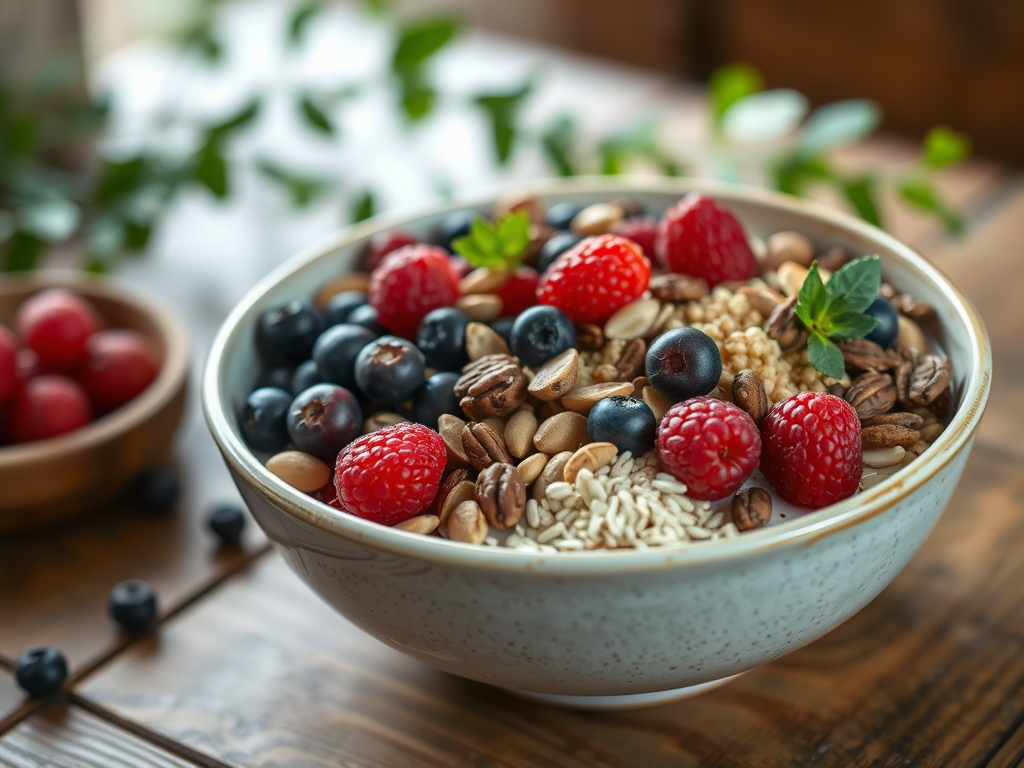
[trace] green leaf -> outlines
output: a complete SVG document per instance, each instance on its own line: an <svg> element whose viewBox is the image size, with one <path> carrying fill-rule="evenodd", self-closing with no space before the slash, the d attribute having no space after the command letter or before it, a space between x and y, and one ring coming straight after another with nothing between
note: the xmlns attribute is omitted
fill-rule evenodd
<svg viewBox="0 0 1024 768"><path fill-rule="evenodd" d="M939 126L930 130L925 138L923 152L923 161L926 167L934 169L950 166L963 160L970 154L971 148L970 138L967 134L958 132L946 127Z"/></svg>
<svg viewBox="0 0 1024 768"><path fill-rule="evenodd" d="M772 168L773 179L776 189L789 194L802 195L807 183L813 181L826 181L834 179L834 172L824 157L820 156L803 156L796 152L782 157Z"/></svg>
<svg viewBox="0 0 1024 768"><path fill-rule="evenodd" d="M721 122L722 134L730 140L739 143L759 143L776 141L790 134L805 117L809 109L809 100L798 92L790 89L779 89L755 93L736 101L726 110Z"/></svg>
<svg viewBox="0 0 1024 768"><path fill-rule="evenodd" d="M737 63L720 67L711 74L708 85L708 92L711 104L713 126L716 132L721 130L723 118L728 109L736 102L763 89L763 77L757 69L747 64Z"/></svg>
<svg viewBox="0 0 1024 768"><path fill-rule="evenodd" d="M390 9L390 4L389 0L363 0L362 5L365 11L372 16L380 17L386 15Z"/></svg>
<svg viewBox="0 0 1024 768"><path fill-rule="evenodd" d="M210 141L199 151L193 171L193 179L207 188L216 198L223 199L227 197L229 190L228 173L225 161L216 142Z"/></svg>
<svg viewBox="0 0 1024 768"><path fill-rule="evenodd" d="M870 224L882 228L882 220L875 200L876 190L876 179L870 175L864 175L840 181L841 190L858 215Z"/></svg>
<svg viewBox="0 0 1024 768"><path fill-rule="evenodd" d="M517 131L516 123L521 106L533 88L533 80L532 77L510 92L480 94L472 101L484 110L490 121L494 149L499 165L505 165L510 158Z"/></svg>
<svg viewBox="0 0 1024 768"><path fill-rule="evenodd" d="M219 139L252 123L259 114L261 103L260 97L254 96L235 114L221 122L207 127L207 133L211 139Z"/></svg>
<svg viewBox="0 0 1024 768"><path fill-rule="evenodd" d="M6 244L3 262L3 271L11 272L31 270L35 267L44 249L44 242L34 235L18 230Z"/></svg>
<svg viewBox="0 0 1024 768"><path fill-rule="evenodd" d="M204 20L187 32L180 39L182 48L187 51L194 51L208 63L218 62L223 56L223 48L220 42L216 37L211 24L208 20Z"/></svg>
<svg viewBox="0 0 1024 768"><path fill-rule="evenodd" d="M267 159L259 159L256 164L257 169L265 176L279 185L289 195L292 205L296 208L301 208L307 206L332 188L332 182L327 179L297 174L287 170Z"/></svg>
<svg viewBox="0 0 1024 768"><path fill-rule="evenodd" d="M26 156L34 153L39 145L42 127L39 120L33 115L17 115L5 128L5 135L0 138L4 152L9 155L16 156Z"/></svg>
<svg viewBox="0 0 1024 768"><path fill-rule="evenodd" d="M871 332L878 325L878 319L858 311L847 311L838 314L831 318L830 323L831 328L827 336L834 341L847 341L852 339L861 338Z"/></svg>
<svg viewBox="0 0 1024 768"><path fill-rule="evenodd" d="M376 213L376 202L374 194L371 190L366 190L355 201L351 218L352 222L356 223L370 218Z"/></svg>
<svg viewBox="0 0 1024 768"><path fill-rule="evenodd" d="M858 141L874 131L881 122L882 112L878 104L870 100L853 99L828 104L816 109L809 117L801 133L797 147L800 153L808 155L817 155L826 150Z"/></svg>
<svg viewBox="0 0 1024 768"><path fill-rule="evenodd" d="M845 372L845 363L842 353L834 343L820 333L812 333L808 340L808 361L813 367L827 376L836 379L841 379Z"/></svg>
<svg viewBox="0 0 1024 768"><path fill-rule="evenodd" d="M877 296L881 282L880 258L876 256L857 258L846 264L834 273L826 286L826 292L829 302L833 302L838 298L845 298L845 309L851 312L863 312Z"/></svg>
<svg viewBox="0 0 1024 768"><path fill-rule="evenodd" d="M297 6L294 10L289 21L287 42L290 48L297 48L301 43L311 20L323 10L323 0L311 0Z"/></svg>
<svg viewBox="0 0 1024 768"><path fill-rule="evenodd" d="M124 248L131 253L137 253L143 251L147 246L151 238L153 226L151 222L142 223L126 220L124 223Z"/></svg>
<svg viewBox="0 0 1024 768"><path fill-rule="evenodd" d="M392 70L397 73L419 68L430 58L446 46L455 36L459 27L458 22L451 18L438 18L405 26L399 30L399 36L392 58Z"/></svg>
<svg viewBox="0 0 1024 768"><path fill-rule="evenodd" d="M902 199L912 206L937 217L943 224L951 235L959 235L963 233L964 226L962 219L958 213L950 208L941 198L936 188L925 179L903 181L899 186L898 191Z"/></svg>
<svg viewBox="0 0 1024 768"><path fill-rule="evenodd" d="M309 126L322 133L329 135L335 134L335 127L323 110L314 102L309 94L302 94L298 102L300 113Z"/></svg>
<svg viewBox="0 0 1024 768"><path fill-rule="evenodd" d="M541 146L546 156L560 176L568 177L577 174L571 156L572 149L576 139L577 126L573 117L569 115L561 115L555 119L541 135Z"/></svg>
<svg viewBox="0 0 1024 768"><path fill-rule="evenodd" d="M816 327L823 315L827 304L827 293L818 269L817 260L811 266L807 275L799 291L795 311L797 315L807 328L812 329Z"/></svg>
<svg viewBox="0 0 1024 768"><path fill-rule="evenodd" d="M145 171L145 160L143 156L137 156L120 162L104 161L100 174L100 179L94 194L94 202L101 204L107 203L129 195L137 191L143 183Z"/></svg>
<svg viewBox="0 0 1024 768"><path fill-rule="evenodd" d="M513 269L519 266L530 241L529 230L529 214L525 211L514 211L503 216L493 225L482 218L475 219L470 227L470 233L453 241L453 249L475 267L509 268Z"/></svg>
<svg viewBox="0 0 1024 768"><path fill-rule="evenodd" d="M401 79L400 106L407 117L413 122L417 122L428 116L433 110L437 95L437 91L431 86L426 84L417 76L403 76Z"/></svg>
<svg viewBox="0 0 1024 768"><path fill-rule="evenodd" d="M64 241L74 233L81 219L81 209L72 201L58 195L51 195L21 207L18 211L20 229L44 241L52 243Z"/></svg>

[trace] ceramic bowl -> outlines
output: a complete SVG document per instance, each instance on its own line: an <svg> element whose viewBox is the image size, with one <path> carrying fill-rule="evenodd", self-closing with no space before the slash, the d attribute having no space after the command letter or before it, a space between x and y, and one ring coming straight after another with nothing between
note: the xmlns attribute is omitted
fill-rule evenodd
<svg viewBox="0 0 1024 768"><path fill-rule="evenodd" d="M186 332L179 317L156 298L113 280L64 272L43 272L21 277L0 277L0 322L12 328L18 306L27 297L47 287L65 287L86 297L110 326L137 330L154 342L162 365L156 379L143 393L123 407L74 432L38 442L0 447L0 534L52 526L96 510L122 492L141 470L154 466L163 459L183 412L188 366L188 344Z"/></svg>
<svg viewBox="0 0 1024 768"><path fill-rule="evenodd" d="M259 312L292 298L309 299L320 285L349 269L372 234L400 225L426 238L446 212L465 207L488 211L494 197L469 200L405 217L382 218L356 226L298 256L267 277L234 309L214 342L204 376L202 396L208 424L253 515L294 571L319 595L353 623L386 644L441 670L557 703L583 707L616 707L650 703L706 688L809 643L850 617L889 584L922 543L948 502L965 465L990 389L991 358L986 333L971 303L928 261L883 231L821 205L769 192L682 180L644 181L580 179L531 185L548 205L567 200L584 204L628 196L659 212L693 189L711 194L732 209L750 233L763 237L780 230L804 231L820 249L838 245L855 254L881 254L885 279L936 307L938 320L928 329L953 363L956 412L947 429L921 457L893 477L841 503L729 539L671 549L544 554L461 544L386 528L336 511L287 486L266 470L240 439L236 417L258 373L253 329Z"/></svg>

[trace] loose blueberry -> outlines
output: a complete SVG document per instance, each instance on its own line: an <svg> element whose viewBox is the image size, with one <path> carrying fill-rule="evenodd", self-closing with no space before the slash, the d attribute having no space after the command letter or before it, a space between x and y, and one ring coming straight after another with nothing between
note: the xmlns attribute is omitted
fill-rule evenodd
<svg viewBox="0 0 1024 768"><path fill-rule="evenodd" d="M373 307L367 304L353 309L349 315L346 322L353 325L357 325L365 328L373 333L375 337L386 335L388 332L380 322L378 316L377 310Z"/></svg>
<svg viewBox="0 0 1024 768"><path fill-rule="evenodd" d="M496 319L489 324L492 329L508 343L510 343L512 330L516 317L510 316Z"/></svg>
<svg viewBox="0 0 1024 768"><path fill-rule="evenodd" d="M219 540L222 546L238 546L241 536L246 524L246 517L244 512L237 504L220 504L212 508L207 517L207 525Z"/></svg>
<svg viewBox="0 0 1024 768"><path fill-rule="evenodd" d="M656 435L657 421L650 407L642 401L631 397L621 396L612 396L600 400L592 407L587 424L588 434L592 442L609 442L614 444L620 452L630 451L634 457L638 457L654 448Z"/></svg>
<svg viewBox="0 0 1024 768"><path fill-rule="evenodd" d="M67 679L68 669L66 659L60 651L52 647L45 646L31 649L21 655L15 664L15 678L18 685L33 698L45 697L57 691Z"/></svg>
<svg viewBox="0 0 1024 768"><path fill-rule="evenodd" d="M267 362L272 364L287 363L298 363L308 358L314 342L323 329L321 318L312 308L297 301L292 301L266 311L260 315L257 325L256 336L257 347Z"/></svg>
<svg viewBox="0 0 1024 768"><path fill-rule="evenodd" d="M254 387L254 390L267 387L272 387L289 391L295 367L287 365L269 368L263 371L258 378Z"/></svg>
<svg viewBox="0 0 1024 768"><path fill-rule="evenodd" d="M124 630L131 632L136 632L144 629L155 620L157 613L157 601L156 594L148 584L142 581L130 580L121 583L115 586L110 595L108 602L108 609L111 616Z"/></svg>
<svg viewBox="0 0 1024 768"><path fill-rule="evenodd" d="M368 298L366 293L361 291L345 291L335 295L329 300L324 309L325 326L329 327L338 324L347 322L349 315L357 308L368 304Z"/></svg>
<svg viewBox="0 0 1024 768"><path fill-rule="evenodd" d="M517 317L512 328L510 344L514 355L518 356L524 365L539 366L561 353L576 346L575 328L568 316L558 309L550 306L539 305L530 308Z"/></svg>
<svg viewBox="0 0 1024 768"><path fill-rule="evenodd" d="M292 394L282 389L268 387L258 389L249 395L240 417L239 425L243 438L252 449L262 451L277 452L284 448L289 438L286 421L293 398Z"/></svg>
<svg viewBox="0 0 1024 768"><path fill-rule="evenodd" d="M479 213L474 210L461 210L449 214L439 223L437 234L437 243L452 251L452 240L469 234L471 223L479 217Z"/></svg>
<svg viewBox="0 0 1024 768"><path fill-rule="evenodd" d="M358 385L368 397L381 402L398 403L408 399L423 381L426 363L423 353L410 341L394 336L384 336L361 349L356 361L355 374Z"/></svg>
<svg viewBox="0 0 1024 768"><path fill-rule="evenodd" d="M888 300L880 296L875 298L866 310L865 314L877 318L879 322L871 332L864 337L885 349L891 348L895 342L899 332L899 321L898 312Z"/></svg>
<svg viewBox="0 0 1024 768"><path fill-rule="evenodd" d="M710 336L695 328L684 327L668 331L655 339L646 353L645 365L647 377L656 391L675 402L709 394L717 385L722 373L722 360L717 346Z"/></svg>
<svg viewBox="0 0 1024 768"><path fill-rule="evenodd" d="M461 415L460 399L454 395L453 389L460 376L458 372L442 372L433 375L426 379L413 393L411 415L414 421L437 430L439 417L444 414Z"/></svg>
<svg viewBox="0 0 1024 768"><path fill-rule="evenodd" d="M319 371L314 360L307 360L300 364L295 370L292 377L289 389L293 396L297 395L310 387L320 383L329 383L326 378Z"/></svg>
<svg viewBox="0 0 1024 768"><path fill-rule="evenodd" d="M143 472L137 476L132 486L132 495L137 506L144 512L150 514L159 514L170 510L176 502L180 493L180 486L176 476L169 468L154 468Z"/></svg>
<svg viewBox="0 0 1024 768"><path fill-rule="evenodd" d="M538 271L542 274L547 270L559 255L579 243L582 237L574 233L567 231L557 233L548 240L542 247L538 259Z"/></svg>
<svg viewBox="0 0 1024 768"><path fill-rule="evenodd" d="M287 428L292 441L299 450L316 456L333 465L339 451L359 435L362 423L362 414L360 406L353 394L346 389L332 384L320 384L306 390L294 399L290 407L287 419Z"/></svg>
<svg viewBox="0 0 1024 768"><path fill-rule="evenodd" d="M312 357L318 370L326 381L334 383L352 391L356 392L355 361L360 351L377 337L375 333L360 325L344 323L329 328L317 339L312 351Z"/></svg>
<svg viewBox="0 0 1024 768"><path fill-rule="evenodd" d="M547 224L553 228L565 230L569 229L572 221L578 214L582 210L582 206L571 202L564 202L553 205L549 208L546 216Z"/></svg>
<svg viewBox="0 0 1024 768"><path fill-rule="evenodd" d="M470 319L466 314L457 309L445 307L431 311L422 320L416 334L416 344L425 357L427 365L442 371L451 371L459 369L469 361L465 347L465 333Z"/></svg>

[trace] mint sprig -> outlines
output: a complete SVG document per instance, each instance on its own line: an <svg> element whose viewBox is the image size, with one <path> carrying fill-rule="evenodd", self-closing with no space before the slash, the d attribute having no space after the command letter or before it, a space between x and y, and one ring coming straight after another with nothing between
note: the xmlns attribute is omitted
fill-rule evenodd
<svg viewBox="0 0 1024 768"><path fill-rule="evenodd" d="M834 379L841 379L845 370L844 358L835 343L860 338L871 332L878 323L878 319L864 313L877 295L881 282L880 258L875 256L853 260L834 273L827 284L822 281L816 260L812 265L800 289L795 310L810 334L808 341L808 361L815 369Z"/></svg>
<svg viewBox="0 0 1024 768"><path fill-rule="evenodd" d="M519 266L530 242L530 219L527 211L514 211L502 216L493 225L481 217L472 222L469 235L455 239L452 244L455 251L467 260L472 267L480 267L514 269Z"/></svg>

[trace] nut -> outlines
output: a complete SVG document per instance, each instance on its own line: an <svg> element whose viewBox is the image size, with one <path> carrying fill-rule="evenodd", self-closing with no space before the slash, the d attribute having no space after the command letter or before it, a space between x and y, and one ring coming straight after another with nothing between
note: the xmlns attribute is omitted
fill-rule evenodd
<svg viewBox="0 0 1024 768"><path fill-rule="evenodd" d="M895 405L897 396L895 383L889 373L866 372L854 379L845 394L845 399L856 411L861 420L870 419L888 412Z"/></svg>
<svg viewBox="0 0 1024 768"><path fill-rule="evenodd" d="M645 360L647 349L647 344L643 339L637 338L627 342L616 365L617 376L616 381L631 381L635 378L646 373L645 368Z"/></svg>
<svg viewBox="0 0 1024 768"><path fill-rule="evenodd" d="M527 456L533 447L533 439L538 427L538 422L534 414L529 411L519 410L512 414L507 423L504 432L504 439L506 447L512 456L521 459Z"/></svg>
<svg viewBox="0 0 1024 768"><path fill-rule="evenodd" d="M506 426L506 422L504 419L494 416L481 420L481 422L489 427L500 435L503 435Z"/></svg>
<svg viewBox="0 0 1024 768"><path fill-rule="evenodd" d="M619 380L618 372L617 368L613 365L605 363L600 365L593 370L592 377L596 383L602 383L615 382Z"/></svg>
<svg viewBox="0 0 1024 768"><path fill-rule="evenodd" d="M772 503L771 496L764 489L757 487L752 487L744 491L738 492L733 498L731 507L733 522L739 531L747 531L766 526L770 519L772 510Z"/></svg>
<svg viewBox="0 0 1024 768"><path fill-rule="evenodd" d="M753 420L756 425L760 426L769 409L769 401L763 383L755 372L750 369L743 369L737 373L733 380L732 391L733 402L747 413Z"/></svg>
<svg viewBox="0 0 1024 768"><path fill-rule="evenodd" d="M459 281L459 295L464 296L475 294L486 294L493 293L505 285L512 278L514 271L509 269L480 267L471 271Z"/></svg>
<svg viewBox="0 0 1024 768"><path fill-rule="evenodd" d="M379 429L410 421L399 414L381 411L373 414L363 421L362 435L366 435Z"/></svg>
<svg viewBox="0 0 1024 768"><path fill-rule="evenodd" d="M596 402L603 398L618 395L630 396L633 391L633 384L626 382L605 382L574 389L562 397L561 403L568 409L587 416Z"/></svg>
<svg viewBox="0 0 1024 768"><path fill-rule="evenodd" d="M710 289L706 279L671 273L657 276L650 278L649 289L654 298L669 302L682 302L702 299L710 294Z"/></svg>
<svg viewBox="0 0 1024 768"><path fill-rule="evenodd" d="M334 295L347 291L353 291L368 292L370 275L366 273L352 273L332 279L320 288L315 298L315 305L322 310Z"/></svg>
<svg viewBox="0 0 1024 768"><path fill-rule="evenodd" d="M427 535L433 532L437 528L440 523L439 518L432 514L423 514L408 519L391 526L394 528L420 534Z"/></svg>
<svg viewBox="0 0 1024 768"><path fill-rule="evenodd" d="M669 323L674 321L678 306L670 302L664 302L661 307L655 321L645 334L645 339L652 339L668 330Z"/></svg>
<svg viewBox="0 0 1024 768"><path fill-rule="evenodd" d="M896 424L881 424L863 428L861 432L863 449L890 448L894 446L901 446L905 448L911 448L920 438L920 431Z"/></svg>
<svg viewBox="0 0 1024 768"><path fill-rule="evenodd" d="M512 463L512 458L508 451L500 434L487 425L479 422L471 422L465 426L462 432L462 444L468 460L471 465L479 471L495 463Z"/></svg>
<svg viewBox="0 0 1024 768"><path fill-rule="evenodd" d="M456 300L455 307L466 314L471 320L487 322L497 319L501 315L502 301L497 295L486 293L463 296Z"/></svg>
<svg viewBox="0 0 1024 768"><path fill-rule="evenodd" d="M299 451L284 451L273 456L266 462L266 468L272 473L288 484L300 491L307 493L311 493L324 487L331 480L331 470L325 463L315 456Z"/></svg>
<svg viewBox="0 0 1024 768"><path fill-rule="evenodd" d="M924 423L923 418L917 414L905 412L890 412L861 421L862 428L875 426L892 425L904 427L911 430L920 430Z"/></svg>
<svg viewBox="0 0 1024 768"><path fill-rule="evenodd" d="M486 538L488 531L487 520L480 507L474 500L470 499L459 504L452 512L448 522L448 530L449 536L452 541L476 544L482 544Z"/></svg>
<svg viewBox="0 0 1024 768"><path fill-rule="evenodd" d="M896 343L897 348L915 349L922 353L928 352L928 346L927 339L923 331L918 324L909 318L903 315L898 315L898 333Z"/></svg>
<svg viewBox="0 0 1024 768"><path fill-rule="evenodd" d="M588 442L587 419L579 414L571 411L567 411L553 416L547 419L540 424L534 438L534 445L539 451L551 455L565 451L575 451Z"/></svg>
<svg viewBox="0 0 1024 768"><path fill-rule="evenodd" d="M613 462L618 454L618 449L614 444L607 442L595 442L585 445L573 453L563 468L563 478L565 482L574 483L578 474L582 469L586 469L593 473Z"/></svg>
<svg viewBox="0 0 1024 768"><path fill-rule="evenodd" d="M819 270L827 270L831 272L837 271L849 261L849 257L844 248L840 246L835 246L817 257Z"/></svg>
<svg viewBox="0 0 1024 768"><path fill-rule="evenodd" d="M837 344L844 357L845 366L854 371L884 371L892 369L899 365L902 359L894 350L885 350L878 344L865 338L859 338Z"/></svg>
<svg viewBox="0 0 1024 768"><path fill-rule="evenodd" d="M446 445L450 460L455 460L464 463L468 461L462 441L462 432L466 425L465 421L451 414L442 414L438 420L438 431Z"/></svg>
<svg viewBox="0 0 1024 768"><path fill-rule="evenodd" d="M558 355L547 362L537 371L527 388L529 393L541 400L547 401L556 400L572 389L576 382L579 374L579 355L576 349L572 348Z"/></svg>
<svg viewBox="0 0 1024 768"><path fill-rule="evenodd" d="M951 387L947 386L931 404L927 408L936 416L944 417L948 415L952 401L952 396Z"/></svg>
<svg viewBox="0 0 1024 768"><path fill-rule="evenodd" d="M520 477L524 484L529 485L538 479L543 471L548 462L549 458L546 454L540 453L535 453L520 462L517 467Z"/></svg>
<svg viewBox="0 0 1024 768"><path fill-rule="evenodd" d="M545 209L543 203L537 195L531 193L517 192L512 192L502 196L497 202L493 211L493 218L497 219L508 213L518 211L526 211L532 224L544 223L545 218Z"/></svg>
<svg viewBox="0 0 1024 768"><path fill-rule="evenodd" d="M661 308L661 302L656 298L636 300L622 307L605 323L604 334L606 338L611 339L630 340L645 336L654 323Z"/></svg>
<svg viewBox="0 0 1024 768"><path fill-rule="evenodd" d="M533 487L532 496L535 500L540 501L544 498L547 487L554 482L563 481L564 477L564 466L572 455L573 451L564 451L552 456L547 462L543 470L534 483Z"/></svg>
<svg viewBox="0 0 1024 768"><path fill-rule="evenodd" d="M808 269L800 264L793 261L784 261L777 269L779 284L783 294L789 297L796 298L804 281L808 274Z"/></svg>
<svg viewBox="0 0 1024 768"><path fill-rule="evenodd" d="M865 465L875 468L879 468L893 466L900 463L903 459L906 453L905 448L899 445L895 445L890 447L880 448L872 448L864 450L863 455L863 461Z"/></svg>
<svg viewBox="0 0 1024 768"><path fill-rule="evenodd" d="M598 203L589 206L580 211L571 223L570 228L574 233L585 236L611 233L624 217L623 209L617 205L606 203Z"/></svg>
<svg viewBox="0 0 1024 768"><path fill-rule="evenodd" d="M901 405L909 410L930 405L945 391L951 379L952 365L948 359L932 355L923 355L917 363L912 360L906 360L898 366L896 380L898 397Z"/></svg>
<svg viewBox="0 0 1024 768"><path fill-rule="evenodd" d="M446 495L443 501L438 508L438 514L439 518L442 523L447 523L452 512L456 508L465 501L474 499L475 487L475 482L471 479L463 479L454 486Z"/></svg>
<svg viewBox="0 0 1024 768"><path fill-rule="evenodd" d="M559 401L549 401L547 402L542 402L541 406L538 412L539 420L541 422L567 410Z"/></svg>
<svg viewBox="0 0 1024 768"><path fill-rule="evenodd" d="M584 323L576 326L577 347L582 350L589 351L595 351L600 349L604 346L605 340L604 334L601 328L595 324L591 323Z"/></svg>
<svg viewBox="0 0 1024 768"><path fill-rule="evenodd" d="M764 329L770 338L778 341L783 354L799 349L806 345L809 334L796 314L795 308L797 300L797 296L793 296L783 303L779 304L771 314L766 322Z"/></svg>
<svg viewBox="0 0 1024 768"><path fill-rule="evenodd" d="M641 399L643 388L646 387L651 386L649 379L645 376L639 376L632 381L633 392L631 396L637 399Z"/></svg>
<svg viewBox="0 0 1024 768"><path fill-rule="evenodd" d="M448 496L454 487L469 478L469 471L464 468L458 468L448 473L444 478L441 483L433 504L433 509L441 518L444 522L444 516L441 516L441 511Z"/></svg>
<svg viewBox="0 0 1024 768"><path fill-rule="evenodd" d="M649 386L643 389L641 398L651 409L657 421L661 421L668 409L672 407L673 402L658 392L653 387Z"/></svg>
<svg viewBox="0 0 1024 768"><path fill-rule="evenodd" d="M454 394L461 398L460 405L468 417L478 420L493 415L504 416L515 410L526 398L526 379L520 367L518 359L506 354L484 355L462 368L462 375L454 386Z"/></svg>
<svg viewBox="0 0 1024 768"><path fill-rule="evenodd" d="M941 423L935 423L922 428L920 432L920 439L926 442L931 442L941 435L945 428Z"/></svg>
<svg viewBox="0 0 1024 768"><path fill-rule="evenodd" d="M475 490L475 500L492 526L504 530L514 527L519 521L525 509L526 501L526 489L515 466L508 464L492 464L481 472L477 479Z"/></svg>
<svg viewBox="0 0 1024 768"><path fill-rule="evenodd" d="M766 318L771 316L777 306L785 302L786 298L780 294L767 288L759 288L754 286L744 285L736 292L747 297L750 306Z"/></svg>
<svg viewBox="0 0 1024 768"><path fill-rule="evenodd" d="M764 265L767 269L779 269L786 262L791 262L806 268L810 267L814 256L814 247L808 238L801 233L793 231L780 231L769 237L766 243L766 255Z"/></svg>

